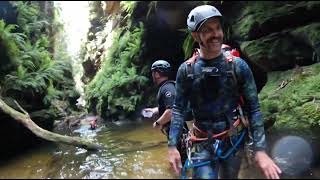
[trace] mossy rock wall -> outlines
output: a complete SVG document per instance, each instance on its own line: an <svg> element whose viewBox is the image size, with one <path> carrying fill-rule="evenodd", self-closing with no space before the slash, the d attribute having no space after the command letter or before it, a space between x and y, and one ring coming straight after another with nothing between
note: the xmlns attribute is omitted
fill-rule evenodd
<svg viewBox="0 0 320 180"><path fill-rule="evenodd" d="M320 79L320 63L312 65L298 68L286 71L276 71L268 74L268 82L262 90L259 95L261 106L261 108L266 124L274 124L272 128L287 130L295 134L302 134L311 135L319 132L320 122L320 91L319 93L320 85L319 83Z"/></svg>
<svg viewBox="0 0 320 180"><path fill-rule="evenodd" d="M250 61L253 62L268 72L280 70L286 70L290 69L296 65L309 65L314 63L315 55L319 57L319 41L320 35L319 24L320 16L318 12L320 6L320 2L315 1L303 2L291 1L293 2L285 1L280 2L276 1L269 1L253 2L242 2L234 5L231 12L227 12L227 22L229 23L231 31L230 40L237 43L246 58ZM228 6L224 6L224 11L228 10Z"/></svg>
<svg viewBox="0 0 320 180"><path fill-rule="evenodd" d="M237 12L234 8L232 12L227 14L228 18L232 24L233 35L232 38L238 40L248 41L260 38L269 34L282 31L286 29L296 28L319 20L318 11L320 7L320 2L314 1L303 2L293 1L253 1L251 2L239 2L237 6ZM225 11L228 9L225 7Z"/></svg>
<svg viewBox="0 0 320 180"><path fill-rule="evenodd" d="M246 41L241 44L241 50L249 60L263 69L267 72L291 69L297 65L301 66L313 64L317 60L314 57L314 53L319 53L319 47L316 48L316 43L320 41L316 39L320 38L320 34L316 36L312 36L311 34L320 33L320 23L314 23L309 25L297 28L293 30L289 31L285 31L268 35L255 40L250 41Z"/></svg>

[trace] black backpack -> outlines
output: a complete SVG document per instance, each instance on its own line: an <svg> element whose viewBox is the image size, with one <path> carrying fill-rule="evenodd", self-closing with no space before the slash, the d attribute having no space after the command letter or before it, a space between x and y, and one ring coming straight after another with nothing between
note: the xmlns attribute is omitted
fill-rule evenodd
<svg viewBox="0 0 320 180"><path fill-rule="evenodd" d="M192 84L194 79L195 79L194 69L194 65L197 60L199 57L199 49L195 49L195 50L192 56L186 62L187 66L186 67L187 77L188 83L188 87L191 87ZM230 69L232 69L226 72L231 75L233 80L233 82L238 88L238 81L237 76L235 71L234 58L238 57L236 56L235 56L230 52L232 51L223 51L223 53L226 58L227 63L231 66ZM244 115L242 108L243 107L245 103L243 98L239 91L239 94L240 98L238 103L240 107L239 108L241 119L242 123L246 126L248 126L248 121L246 117ZM188 94L189 98L191 95L192 94ZM190 107L189 107L190 109L192 108Z"/></svg>

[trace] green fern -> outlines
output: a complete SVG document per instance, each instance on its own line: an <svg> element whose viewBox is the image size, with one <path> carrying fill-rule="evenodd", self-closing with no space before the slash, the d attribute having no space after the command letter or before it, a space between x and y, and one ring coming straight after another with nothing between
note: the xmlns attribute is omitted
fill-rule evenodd
<svg viewBox="0 0 320 180"><path fill-rule="evenodd" d="M134 9L136 6L137 2L135 1L122 1L121 0L120 5L130 16L132 14Z"/></svg>
<svg viewBox="0 0 320 180"><path fill-rule="evenodd" d="M185 57L185 59L188 59L192 54L194 50L193 47L195 43L195 42L192 37L190 33L188 34L187 35L183 43L183 49Z"/></svg>
<svg viewBox="0 0 320 180"><path fill-rule="evenodd" d="M6 48L7 54L12 63L16 65L18 64L18 58L20 55L19 47L23 46L24 44L24 39L26 36L21 33L13 33L12 31L16 29L17 25L11 25L13 24L6 25L4 21L2 20L0 20L0 41L2 45Z"/></svg>
<svg viewBox="0 0 320 180"><path fill-rule="evenodd" d="M114 33L114 44L110 47L107 55L100 70L94 78L88 85L85 92L88 99L98 98L100 102L97 104L103 104L105 97L108 97L108 106L110 107L112 112L116 112L119 108L125 111L130 112L134 111L142 97L140 93L148 80L145 74L141 74L137 71L137 67L132 62L138 58L141 47L141 40L143 33L143 25L141 22L138 28L137 26L131 30L121 29ZM121 52L117 50L121 48Z"/></svg>
<svg viewBox="0 0 320 180"><path fill-rule="evenodd" d="M52 101L57 99L61 99L62 95L63 97L63 92L60 91L55 88L51 79L49 82L49 84L47 88L47 94L44 98L43 101L45 105L50 105Z"/></svg>
<svg viewBox="0 0 320 180"><path fill-rule="evenodd" d="M31 2L13 1L11 2L17 9L18 14L17 19L18 24L7 24L2 20L0 20L0 46L6 54L4 60L0 61L0 67L1 79L0 83L1 89L1 94L11 93L9 95L14 95L19 94L19 97L23 97L27 93L33 96L41 96L45 95L43 101L45 105L50 105L53 100L67 98L76 94L74 90L74 84L71 73L72 69L70 62L70 58L60 51L66 49L58 49L59 52L54 60L47 48L55 48L50 46L50 41L47 30L53 27L60 25L58 28L52 28L55 34L62 30L63 26L58 21L54 21L54 24L47 23L49 18L42 15L37 2ZM17 30L21 31L18 33L13 31ZM52 36L51 38L56 38L56 36Z"/></svg>

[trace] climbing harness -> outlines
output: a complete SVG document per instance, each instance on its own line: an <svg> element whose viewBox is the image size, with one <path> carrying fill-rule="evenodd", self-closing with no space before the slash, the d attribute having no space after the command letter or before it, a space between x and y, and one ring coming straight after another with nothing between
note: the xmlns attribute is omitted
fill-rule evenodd
<svg viewBox="0 0 320 180"><path fill-rule="evenodd" d="M220 133L216 134L205 132L201 130L194 124L192 130L190 130L185 142L186 143L187 155L187 159L184 164L182 171L181 179L185 179L187 178L186 173L188 169L204 166L208 165L214 161L216 161L220 159L227 159L230 155L235 153L235 152L247 133L248 133L248 127L247 127L243 124L241 119L240 114L237 116L237 119L231 126L237 128L237 131L240 132L239 138L237 139L235 143L234 142L230 135L232 130L232 128L231 127L228 129ZM197 142L206 141L210 142L210 140L214 140L214 143L213 141L208 145L213 147L213 158L204 162L199 162L197 163L193 161L198 159L196 158L198 157L192 157L191 154L192 154L193 142ZM231 147L227 152L223 154L222 149L224 145L225 141L229 136L230 140ZM202 138L195 135L195 131L200 136L208 136ZM238 109L241 108L239 105Z"/></svg>
<svg viewBox="0 0 320 180"><path fill-rule="evenodd" d="M227 159L230 155L235 153L236 150L244 138L248 131L247 127L246 129L245 127L241 132L241 133L238 139L228 151L224 154L223 153L221 147L223 143L224 142L218 139L215 139L215 143L213 144L212 145L214 150L214 154L213 158L204 162L200 162L198 163L192 162L197 159L192 157L191 156L191 148L189 145L187 148L188 158L185 162L182 170L181 179L186 179L188 178L186 174L187 170L193 168L209 165L212 161L216 161L220 159Z"/></svg>
<svg viewBox="0 0 320 180"><path fill-rule="evenodd" d="M237 112L237 116L233 117L234 121L233 125L230 121L230 128L224 131L217 134L213 134L210 132L203 132L197 127L193 123L193 128L189 131L188 136L185 141L186 145L187 153L187 159L184 164L182 171L181 179L186 179L187 177L186 173L188 169L209 165L211 163L220 159L227 159L231 154L235 154L237 149L247 133L250 142L245 145L252 145L253 143L252 137L250 131L249 122L242 109L243 104L244 106L244 101L241 95L239 101L237 108L233 112ZM213 152L213 156L209 160L202 162L195 162L195 160L199 160L198 157L192 157L193 142L200 142L202 141L207 141L212 148ZM230 48L229 52L223 52L226 58L226 62L231 64L232 68L231 72L233 80L237 85L237 80L234 67L234 57L239 57L239 53L236 49L232 49L228 46ZM187 66L187 78L191 80L195 78L193 65L196 61L199 56L199 49L195 49L193 56L189 58L186 62ZM224 145L225 141L229 136L231 147L224 154L222 149ZM233 139L236 130L237 132L237 140ZM202 137L198 137L194 133L196 132Z"/></svg>

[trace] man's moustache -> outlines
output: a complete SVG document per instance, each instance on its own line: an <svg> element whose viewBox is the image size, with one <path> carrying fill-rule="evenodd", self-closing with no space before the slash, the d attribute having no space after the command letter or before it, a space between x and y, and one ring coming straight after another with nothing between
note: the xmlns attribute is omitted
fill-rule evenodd
<svg viewBox="0 0 320 180"><path fill-rule="evenodd" d="M218 38L212 38L208 39L208 42L212 42L212 41L216 40L220 42L222 42L222 39Z"/></svg>

